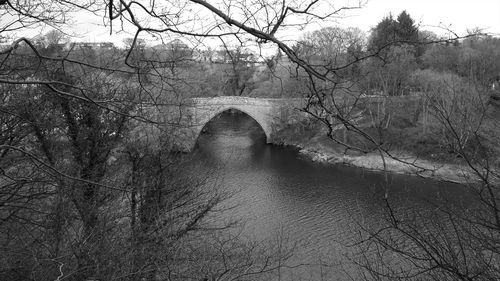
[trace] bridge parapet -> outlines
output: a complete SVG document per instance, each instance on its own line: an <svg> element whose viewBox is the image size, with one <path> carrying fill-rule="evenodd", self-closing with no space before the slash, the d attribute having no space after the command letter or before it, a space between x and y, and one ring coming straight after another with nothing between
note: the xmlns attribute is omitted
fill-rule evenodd
<svg viewBox="0 0 500 281"><path fill-rule="evenodd" d="M204 97L192 98L192 105L200 107L200 106L231 105L243 105L266 106L273 106L287 104L293 104L302 105L305 99L297 98L257 98L251 97L229 96L219 96L217 97L212 97L208 98Z"/></svg>

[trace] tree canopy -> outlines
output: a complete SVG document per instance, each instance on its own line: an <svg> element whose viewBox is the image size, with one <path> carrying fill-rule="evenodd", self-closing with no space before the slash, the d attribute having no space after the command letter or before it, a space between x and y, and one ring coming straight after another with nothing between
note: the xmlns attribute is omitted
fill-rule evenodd
<svg viewBox="0 0 500 281"><path fill-rule="evenodd" d="M369 50L380 50L392 45L411 44L416 44L418 41L418 27L416 26L414 21L406 11L402 11L395 20L391 14L385 17L373 28L369 42Z"/></svg>

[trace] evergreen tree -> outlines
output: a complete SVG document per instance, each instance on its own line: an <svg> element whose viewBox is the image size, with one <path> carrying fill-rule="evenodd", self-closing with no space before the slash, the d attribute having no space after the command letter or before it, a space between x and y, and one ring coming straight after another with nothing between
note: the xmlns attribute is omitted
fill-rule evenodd
<svg viewBox="0 0 500 281"><path fill-rule="evenodd" d="M396 31L397 25L396 27L397 22L393 18L391 14L383 18L372 31L372 33L370 37L368 49L373 51L382 49L385 46L391 42L396 41Z"/></svg>
<svg viewBox="0 0 500 281"><path fill-rule="evenodd" d="M415 25L414 21L406 11L402 11L399 15L397 19L396 29L397 33L397 37L398 41L407 41L407 43L418 42L418 29Z"/></svg>
<svg viewBox="0 0 500 281"><path fill-rule="evenodd" d="M372 31L368 48L372 51L377 51L385 48L391 45L400 46L403 44L410 44L418 42L418 29L410 15L406 11L402 11L395 20L391 14L383 18Z"/></svg>

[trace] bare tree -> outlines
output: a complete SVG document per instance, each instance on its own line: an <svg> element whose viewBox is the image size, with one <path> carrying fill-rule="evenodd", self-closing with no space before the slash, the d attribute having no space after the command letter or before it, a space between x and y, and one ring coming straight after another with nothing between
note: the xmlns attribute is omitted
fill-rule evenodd
<svg viewBox="0 0 500 281"><path fill-rule="evenodd" d="M380 228L364 227L367 235L361 238L361 251L355 261L367 270L366 279L417 280L494 280L499 278L500 272L498 265L500 254L498 246L500 237L499 213L500 179L498 171L498 151L496 143L500 140L498 124L498 106L490 103L488 93L484 88L458 78L454 77L441 80L425 90L432 118L439 128L436 132L444 149L463 160L466 165L465 172L469 197L465 206L453 204L449 202L434 205L434 210L419 214L409 215L402 209L395 206L394 201L389 198L385 199L384 226Z"/></svg>
<svg viewBox="0 0 500 281"><path fill-rule="evenodd" d="M148 116L136 114L144 104L158 104L159 93L170 93L166 100L179 102L183 98L179 93L188 86L170 71L164 71L158 62L141 53L141 40L143 35L166 36L182 36L196 43L214 39L229 43L252 40L258 46L273 44L295 64L307 83L307 104L303 110L322 123L333 141L360 151L377 151L383 159L390 157L405 162L391 154L378 130L374 132L364 129L359 122L364 97L356 80L342 73L368 58L384 58L381 54L395 45L408 43L406 39L387 42L368 52L354 52L344 60L313 64L299 53L285 40L287 30L301 28L311 23L336 19L344 10L359 8L362 3L349 7L336 6L330 1L221 1L213 4L203 0L150 2L124 1L52 1L31 1L29 6L19 2L1 1L0 36L12 36L11 32L42 25L62 26L67 24L66 15L75 9L105 15L105 21L111 31L121 29L134 34L120 64L107 64L71 57L73 49L60 53L51 53L27 38L15 38L10 46L0 51L0 83L7 91L1 94L7 103L1 107L3 121L0 148L2 175L2 222L11 224L3 234L5 241L23 245L19 261L28 274L37 275L38 270L51 271L43 276L72 278L79 280L96 276L126 278L113 271L113 263L119 263L126 234L118 231L124 222L110 212L121 208L121 198L128 196L130 228L152 238L144 243L133 240L132 269L125 277L133 279L138 275L151 279L159 272L157 264L162 249L168 249L171 240L162 239L163 235L179 237L194 229L219 200L210 196L199 205L200 193L174 181L167 184L171 170L161 166L164 155L128 150L132 173L128 188L125 181L109 162L113 153L122 143L132 119L155 124ZM440 240L421 232L420 218L403 228L387 200L390 228L399 236L386 238L372 233L368 241L405 257L409 265L419 264L423 271L407 271L387 272L374 270L371 263L363 264L374 277L387 276L391 277L452 276L464 279L498 277L498 187L498 175L483 148L486 131L480 130L487 118L460 119L465 114L474 110L464 106L474 104L467 99L457 98L458 105L432 97L433 113L442 126L445 138L452 149L463 158L483 184L473 186L483 208L474 209L472 215L449 212L451 227L461 224L452 233L458 235ZM334 133L340 126L357 135L370 145L349 144ZM188 207L170 218L166 208L176 208L177 204ZM28 251L35 242L44 254L34 256ZM400 236L410 238L411 243L398 248ZM443 249L452 262L435 258ZM45 260L51 267L35 264L37 260ZM25 234L14 239L10 235L19 231ZM106 251L113 253L114 259L107 259ZM375 122L379 130L386 122ZM20 92L28 95L18 101ZM469 240L462 240L460 234L467 235ZM52 241L41 239L49 236L57 241ZM164 247L153 248L160 241ZM417 249L417 256L407 249ZM161 82L159 88L150 81ZM161 165L153 170L151 163ZM149 250L155 255L142 255ZM24 222L30 221L28 232ZM20 112L15 107L23 103ZM164 228L165 223L175 229ZM460 241L471 241L466 246ZM480 276L478 268L485 270Z"/></svg>

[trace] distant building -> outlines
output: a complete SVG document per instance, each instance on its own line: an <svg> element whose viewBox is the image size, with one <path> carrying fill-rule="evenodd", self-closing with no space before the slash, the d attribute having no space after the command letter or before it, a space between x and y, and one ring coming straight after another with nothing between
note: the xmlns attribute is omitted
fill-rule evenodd
<svg viewBox="0 0 500 281"><path fill-rule="evenodd" d="M73 42L69 44L68 48L71 49L78 49L97 50L106 50L115 48L115 45L111 42Z"/></svg>
<svg viewBox="0 0 500 281"><path fill-rule="evenodd" d="M211 49L203 50L197 50L199 49L195 50L193 56L195 59L196 60L200 62L213 62L215 53L215 51Z"/></svg>

